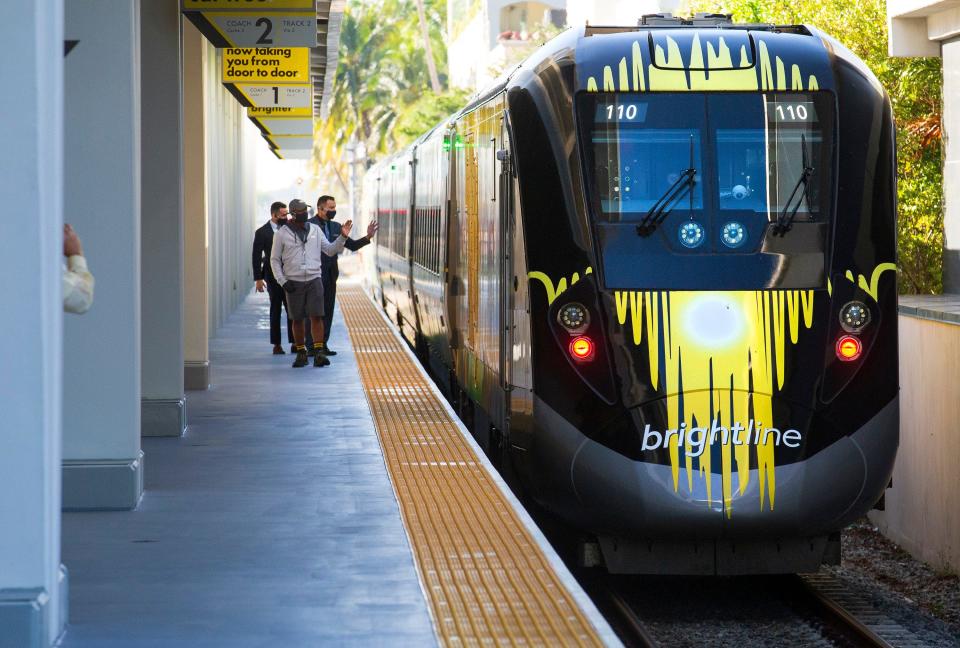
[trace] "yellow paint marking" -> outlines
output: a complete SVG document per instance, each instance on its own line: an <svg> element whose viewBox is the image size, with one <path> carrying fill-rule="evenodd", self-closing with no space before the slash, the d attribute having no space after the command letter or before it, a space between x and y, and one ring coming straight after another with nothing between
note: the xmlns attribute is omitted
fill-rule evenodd
<svg viewBox="0 0 960 648"><path fill-rule="evenodd" d="M896 264L887 262L880 264L873 270L869 284L864 275L859 275L859 285L862 290L872 297L874 301L878 301L878 296L879 280L882 273L889 270L896 271Z"/></svg>
<svg viewBox="0 0 960 648"><path fill-rule="evenodd" d="M704 60L704 46L698 33L692 39L686 64L677 41L666 36L666 51L660 43L654 46L653 61L645 65L643 54L645 43L633 41L629 59L623 56L613 65L603 66L603 88L604 92L675 91L759 91L779 89L803 90L803 72L797 64L791 65L789 85L784 61L776 56L772 60L765 41L759 40L759 60L752 65L745 45L740 46L740 66L734 66L732 53L723 36L706 41L706 60ZM590 76L587 80L587 90L594 93L598 90L597 78ZM819 88L816 76L808 75L807 90L815 90ZM647 80L643 77L646 69Z"/></svg>
<svg viewBox="0 0 960 648"><path fill-rule="evenodd" d="M708 505L717 504L730 516L735 498L746 494L751 477L750 460L756 458L760 510L773 509L776 495L774 435L761 433L755 436L756 429L775 427L772 396L783 387L786 375L786 346L798 342L800 330L812 328L814 290L799 291L665 292L615 292L618 321L625 328L628 318L634 344L639 345L644 337L638 332L645 327L649 371L654 389L659 389L660 358L664 358L663 391L666 396L666 441L674 489L680 489L680 469L684 468L686 489L693 493L698 480L703 484ZM709 433L714 424L728 428L728 437L715 440L720 446L721 494L713 491L713 456L708 447L695 458L692 440ZM738 433L741 444L732 443L733 425L750 425L751 418L755 429ZM680 430L691 431L684 438L681 460ZM733 480L734 460L736 464L736 489Z"/></svg>
<svg viewBox="0 0 960 648"><path fill-rule="evenodd" d="M567 278L562 276L555 285L551 278L543 272L537 271L531 271L527 273L530 280L536 279L542 283L547 293L547 297L548 305L551 305L558 296L567 290L568 286ZM571 278L570 286L576 283L580 280L579 273L574 273ZM592 274L592 267L587 267L583 275Z"/></svg>

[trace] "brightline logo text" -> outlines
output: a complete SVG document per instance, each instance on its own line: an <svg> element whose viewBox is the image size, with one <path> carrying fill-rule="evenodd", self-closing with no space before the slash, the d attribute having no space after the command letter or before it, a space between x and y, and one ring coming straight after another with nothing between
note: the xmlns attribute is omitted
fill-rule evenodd
<svg viewBox="0 0 960 648"><path fill-rule="evenodd" d="M709 430L703 427L686 428L686 423L681 423L678 429L668 429L665 433L652 429L650 424L646 424L642 441L641 451L664 449L668 448L672 437L678 437L678 447L685 448L688 442L691 446L686 454L695 457L700 456L708 445L712 446L719 437L723 445L731 443L736 446L748 444L767 445L771 438L774 446L782 445L792 448L798 448L801 440L801 434L798 430L790 429L783 431L773 427L763 428L762 423L750 419L746 427L737 421L730 429L720 425L715 421Z"/></svg>

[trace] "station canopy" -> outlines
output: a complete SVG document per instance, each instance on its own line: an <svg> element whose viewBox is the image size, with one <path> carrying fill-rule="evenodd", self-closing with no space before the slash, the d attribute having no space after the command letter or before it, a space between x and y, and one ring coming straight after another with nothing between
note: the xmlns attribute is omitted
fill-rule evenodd
<svg viewBox="0 0 960 648"><path fill-rule="evenodd" d="M271 150L281 159L303 159L312 156L312 148L303 144L312 139L315 122L325 118L330 100L328 74L335 72L342 19L346 0L260 0L254 4L229 0L181 0L181 11L220 52L222 83L247 110L247 116L259 128Z"/></svg>

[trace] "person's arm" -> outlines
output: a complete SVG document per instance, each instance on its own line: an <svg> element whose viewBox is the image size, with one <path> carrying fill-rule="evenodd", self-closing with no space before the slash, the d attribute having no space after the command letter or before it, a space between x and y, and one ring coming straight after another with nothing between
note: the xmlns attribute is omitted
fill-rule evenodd
<svg viewBox="0 0 960 648"><path fill-rule="evenodd" d="M348 239L345 245L346 248L352 251L356 251L369 244L379 228L378 222L374 221L368 224L366 236L356 240Z"/></svg>
<svg viewBox="0 0 960 648"><path fill-rule="evenodd" d="M370 243L370 239L367 237L363 237L359 239L347 239L345 243L345 248L352 251L356 251L362 248Z"/></svg>
<svg viewBox="0 0 960 648"><path fill-rule="evenodd" d="M287 280L283 272L282 261L283 247L281 229L277 229L279 230L274 234L270 257L271 268L275 279L281 286L285 284Z"/></svg>
<svg viewBox="0 0 960 648"><path fill-rule="evenodd" d="M256 285L257 292L263 292L264 288L263 262L264 246L260 230L258 229L255 233L253 244L252 259L253 271L253 275Z"/></svg>
<svg viewBox="0 0 960 648"><path fill-rule="evenodd" d="M88 269L85 258L81 255L73 255L67 258L67 267L62 274L63 310L68 313L83 314L92 306L94 293L94 278Z"/></svg>
<svg viewBox="0 0 960 648"><path fill-rule="evenodd" d="M263 266L264 242L263 242L260 230L258 229L255 233L253 244L252 262L253 268L253 276L256 282L264 279L263 272Z"/></svg>
<svg viewBox="0 0 960 648"><path fill-rule="evenodd" d="M342 226L340 234L333 242L328 241L322 233L320 237L321 251L328 256L335 256L339 254L343 251L350 232L352 227L352 221L348 221Z"/></svg>

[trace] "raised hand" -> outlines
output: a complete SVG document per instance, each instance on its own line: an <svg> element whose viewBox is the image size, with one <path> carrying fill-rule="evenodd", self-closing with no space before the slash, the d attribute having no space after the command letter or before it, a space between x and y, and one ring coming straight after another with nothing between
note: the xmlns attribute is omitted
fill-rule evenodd
<svg viewBox="0 0 960 648"><path fill-rule="evenodd" d="M349 237L349 235L352 229L353 221L349 220L342 225L341 230L341 235L345 237Z"/></svg>
<svg viewBox="0 0 960 648"><path fill-rule="evenodd" d="M82 247L79 237L70 224L64 224L63 254L67 257L83 254Z"/></svg>
<svg viewBox="0 0 960 648"><path fill-rule="evenodd" d="M372 239L375 235L379 228L378 222L374 221L368 225L367 230L367 238Z"/></svg>

